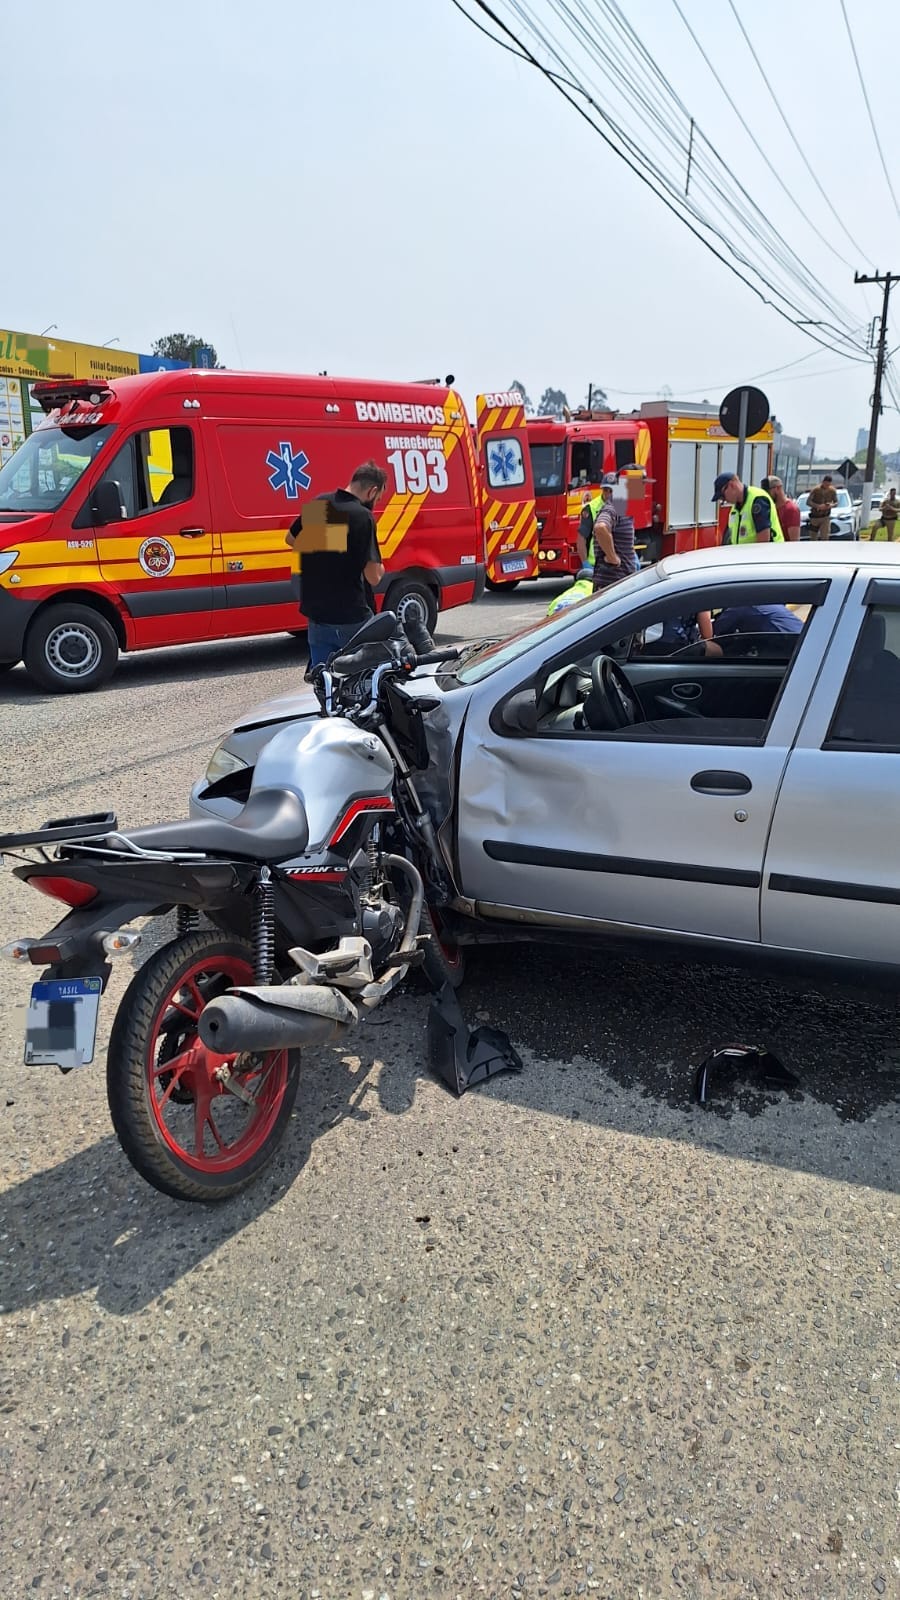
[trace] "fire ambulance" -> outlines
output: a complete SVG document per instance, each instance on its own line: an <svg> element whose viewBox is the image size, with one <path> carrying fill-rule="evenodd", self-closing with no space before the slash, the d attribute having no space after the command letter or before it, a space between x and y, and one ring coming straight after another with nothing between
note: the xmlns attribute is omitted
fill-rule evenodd
<svg viewBox="0 0 900 1600"><path fill-rule="evenodd" d="M645 402L638 411L623 415L611 410L577 411L562 421L541 417L528 420L527 431L535 489L539 536L539 574L571 574L579 568L576 541L583 500L597 495L603 474L616 473L624 482L636 533L636 546L644 562L655 561L663 555L717 545L721 537L718 509L712 502L713 485L719 472L737 469L737 443L724 433L715 410L706 405ZM745 453L745 478L755 485L769 472L774 434L769 423L748 441Z"/></svg>
<svg viewBox="0 0 900 1600"><path fill-rule="evenodd" d="M354 467L371 457L387 471L388 486L378 518L378 537L386 572L376 603L434 625L439 610L470 602L481 594L486 573L497 585L536 575L537 525L521 395L479 396L476 434L453 387L187 369L109 381L54 379L36 388L45 419L0 471L0 671L23 659L30 675L48 690L75 691L94 688L113 674L120 651L302 629L297 558L284 543L286 531L308 498L346 483Z"/></svg>

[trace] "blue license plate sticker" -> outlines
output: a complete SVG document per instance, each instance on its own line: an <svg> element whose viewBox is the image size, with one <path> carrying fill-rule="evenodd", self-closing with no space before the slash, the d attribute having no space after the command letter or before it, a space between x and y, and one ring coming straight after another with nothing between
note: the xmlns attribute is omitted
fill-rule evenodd
<svg viewBox="0 0 900 1600"><path fill-rule="evenodd" d="M517 557L515 558L503 558L501 562L502 569L505 574L524 571L528 569L528 559L524 557Z"/></svg>
<svg viewBox="0 0 900 1600"><path fill-rule="evenodd" d="M24 1061L25 1065L55 1065L68 1070L87 1065L93 1060L102 983L99 977L37 981L32 987L26 1022Z"/></svg>

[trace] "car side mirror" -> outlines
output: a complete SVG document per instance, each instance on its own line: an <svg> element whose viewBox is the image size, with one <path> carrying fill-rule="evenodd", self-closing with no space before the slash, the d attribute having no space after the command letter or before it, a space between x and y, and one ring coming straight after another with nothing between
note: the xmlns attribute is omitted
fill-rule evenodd
<svg viewBox="0 0 900 1600"><path fill-rule="evenodd" d="M655 644L662 640L664 632L664 626L662 621L654 624L650 624L644 631L643 638L645 644Z"/></svg>
<svg viewBox="0 0 900 1600"><path fill-rule="evenodd" d="M103 479L95 488L91 497L91 508L92 520L95 525L105 525L117 522L126 518L126 509L122 497L120 485L116 481Z"/></svg>
<svg viewBox="0 0 900 1600"><path fill-rule="evenodd" d="M537 731L537 703L534 689L530 688L516 692L503 705L501 716L502 725L507 731L521 733L532 733Z"/></svg>

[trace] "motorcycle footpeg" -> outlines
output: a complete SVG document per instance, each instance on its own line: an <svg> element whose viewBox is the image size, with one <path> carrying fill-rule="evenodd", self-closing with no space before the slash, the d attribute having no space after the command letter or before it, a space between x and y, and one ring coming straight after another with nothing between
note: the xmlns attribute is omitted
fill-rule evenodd
<svg viewBox="0 0 900 1600"><path fill-rule="evenodd" d="M354 982L364 984L372 981L372 952L368 940L355 936L342 937L335 949L317 955L301 947L295 947L288 951L291 959L308 982L340 984L342 979L353 978Z"/></svg>

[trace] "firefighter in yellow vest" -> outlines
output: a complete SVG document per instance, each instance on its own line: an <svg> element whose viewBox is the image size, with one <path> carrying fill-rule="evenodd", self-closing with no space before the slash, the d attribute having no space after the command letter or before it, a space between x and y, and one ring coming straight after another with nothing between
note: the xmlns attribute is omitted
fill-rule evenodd
<svg viewBox="0 0 900 1600"><path fill-rule="evenodd" d="M723 501L731 508L722 543L738 545L753 543L785 542L775 503L764 490L744 485L736 474L722 473L715 479L713 502Z"/></svg>

